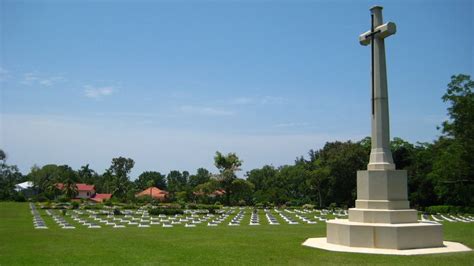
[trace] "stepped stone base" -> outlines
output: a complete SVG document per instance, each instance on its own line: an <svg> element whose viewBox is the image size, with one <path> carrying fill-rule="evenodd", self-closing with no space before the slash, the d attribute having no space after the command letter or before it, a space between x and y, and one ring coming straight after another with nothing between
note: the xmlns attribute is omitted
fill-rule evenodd
<svg viewBox="0 0 474 266"><path fill-rule="evenodd" d="M391 224L404 223L417 223L417 211L412 209L398 210L392 210L370 209L366 209L351 208L349 211L349 221L353 222L368 223L387 223Z"/></svg>
<svg viewBox="0 0 474 266"><path fill-rule="evenodd" d="M442 247L429 248L407 249L403 250L389 249L367 248L359 247L351 247L339 245L331 244L327 242L327 238L309 238L301 245L308 247L321 249L330 251L341 252L361 253L372 254L397 255L419 255L436 254L458 252L468 252L472 250L463 244L454 242L444 241Z"/></svg>
<svg viewBox="0 0 474 266"><path fill-rule="evenodd" d="M409 249L424 248L443 247L443 234L442 225L438 224L418 223L404 223L398 224L376 223L369 223L353 222L346 219L339 219L327 221L327 243L351 247L377 248L382 249L394 249L398 250Z"/></svg>

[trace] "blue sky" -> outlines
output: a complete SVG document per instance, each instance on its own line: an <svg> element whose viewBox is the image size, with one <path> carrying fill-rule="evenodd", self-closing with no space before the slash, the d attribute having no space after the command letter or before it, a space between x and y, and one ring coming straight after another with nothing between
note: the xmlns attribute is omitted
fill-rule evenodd
<svg viewBox="0 0 474 266"><path fill-rule="evenodd" d="M370 28L370 7L377 3L384 6L384 20L397 23L398 33L386 40L391 120L391 134L412 141L433 141L440 133L436 128L446 117L446 105L440 100L453 73L473 74L473 1L152 1L11 1L1 0L1 37L0 41L1 127L0 146L7 152L10 164L17 164L25 174L33 164L42 165L49 163L66 164L76 168L88 163L100 173L109 166L112 157L125 156L136 160L133 178L145 170L167 172L172 169L193 171L200 166L215 172L213 158L215 151L236 152L244 161L243 172L267 164L280 165L292 163L296 157L323 146L326 141L341 140L358 140L370 134L370 49L358 44L358 35Z"/></svg>

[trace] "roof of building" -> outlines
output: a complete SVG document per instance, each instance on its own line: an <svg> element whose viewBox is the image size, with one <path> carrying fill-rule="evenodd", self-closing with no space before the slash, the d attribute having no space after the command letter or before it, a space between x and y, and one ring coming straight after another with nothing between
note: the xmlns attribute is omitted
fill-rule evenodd
<svg viewBox="0 0 474 266"><path fill-rule="evenodd" d="M218 189L208 194L208 196L221 196L225 194L226 193L225 190L221 189ZM197 196L201 196L206 195L206 193L202 191L196 191L192 193Z"/></svg>
<svg viewBox="0 0 474 266"><path fill-rule="evenodd" d="M76 183L77 190L80 191L93 191L95 190L95 186L94 185L90 185L81 183ZM64 188L64 184L62 183L58 183L57 182L56 187L61 190Z"/></svg>
<svg viewBox="0 0 474 266"><path fill-rule="evenodd" d="M218 189L211 193L211 195L217 196L221 196L225 194L226 192L226 191L222 189Z"/></svg>
<svg viewBox="0 0 474 266"><path fill-rule="evenodd" d="M78 191L90 191L95 190L95 186L93 185L91 185L78 183L76 185L78 189Z"/></svg>
<svg viewBox="0 0 474 266"><path fill-rule="evenodd" d="M112 194L98 193L97 193L92 197L89 199L92 200L96 202L104 202L102 201L107 200L111 198L112 196Z"/></svg>
<svg viewBox="0 0 474 266"><path fill-rule="evenodd" d="M16 187L19 189L28 189L33 187L34 185L32 181L28 181L24 182L21 183L17 184L16 183Z"/></svg>
<svg viewBox="0 0 474 266"><path fill-rule="evenodd" d="M137 194L136 193L136 197L145 196L151 196L149 197L160 199L164 199L169 194L167 191L159 189L160 188L154 187L150 187Z"/></svg>

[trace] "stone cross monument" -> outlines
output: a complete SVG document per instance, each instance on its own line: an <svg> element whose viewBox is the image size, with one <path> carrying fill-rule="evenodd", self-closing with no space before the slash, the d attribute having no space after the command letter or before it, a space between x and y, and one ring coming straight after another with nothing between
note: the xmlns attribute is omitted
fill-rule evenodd
<svg viewBox="0 0 474 266"><path fill-rule="evenodd" d="M327 243L341 246L350 247L399 250L410 249L443 247L442 225L431 223L418 223L417 211L409 208L407 188L407 172L403 170L396 170L390 149L389 118L387 79L384 39L396 33L396 26L393 22L383 23L381 6L371 7L372 23L371 30L360 35L359 40L362 45L371 45L372 51L372 81L371 150L370 159L367 170L357 171L357 198L354 208L349 209L349 219L327 220Z"/></svg>
<svg viewBox="0 0 474 266"><path fill-rule="evenodd" d="M383 24L382 13L382 7L376 6L371 9L372 26L371 30L359 36L360 44L365 45L371 44L372 52L372 105L371 134L372 138L371 147L372 145L368 170L395 170L395 167L390 149L389 120L388 95L387 88L387 80L386 67L384 39L396 33L396 25L391 22Z"/></svg>

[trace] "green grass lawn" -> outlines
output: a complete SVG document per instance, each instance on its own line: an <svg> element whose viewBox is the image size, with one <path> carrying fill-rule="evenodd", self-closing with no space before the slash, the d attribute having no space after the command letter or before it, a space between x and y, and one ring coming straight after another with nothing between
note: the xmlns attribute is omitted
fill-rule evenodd
<svg viewBox="0 0 474 266"><path fill-rule="evenodd" d="M438 255L402 256L374 255L330 252L301 246L304 240L311 237L325 237L325 222L314 225L285 225L273 226L266 224L264 216L260 216L263 225L253 226L244 225L237 227L222 226L210 227L200 225L195 228L186 228L182 227L164 228L160 227L142 228L131 227L119 229L108 228L88 229L79 226L72 230L66 230L56 227L50 216L42 215L50 229L38 230L33 228L30 210L27 203L0 203L0 265L33 264L121 264L135 265L140 264L181 265L185 264L202 265L313 265L346 264L368 265L372 264L423 265L474 265L474 252L455 253ZM474 223L444 223L445 240L456 241L474 248Z"/></svg>

